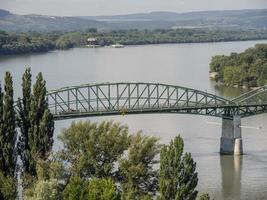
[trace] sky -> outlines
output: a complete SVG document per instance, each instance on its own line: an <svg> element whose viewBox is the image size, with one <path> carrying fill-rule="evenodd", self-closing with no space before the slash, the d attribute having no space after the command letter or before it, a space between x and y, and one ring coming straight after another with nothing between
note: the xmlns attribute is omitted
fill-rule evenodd
<svg viewBox="0 0 267 200"><path fill-rule="evenodd" d="M0 0L0 8L8 10L16 14L38 14L60 16L85 16L108 15L124 14L145 12L158 11L190 12L191 11L216 10L225 10L248 9L254 9L267 8L267 0Z"/></svg>

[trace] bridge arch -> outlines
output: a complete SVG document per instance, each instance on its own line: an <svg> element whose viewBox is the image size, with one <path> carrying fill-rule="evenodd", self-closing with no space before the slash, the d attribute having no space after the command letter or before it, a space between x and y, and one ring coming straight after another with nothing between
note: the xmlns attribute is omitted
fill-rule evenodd
<svg viewBox="0 0 267 200"><path fill-rule="evenodd" d="M56 120L70 118L87 117L92 116L128 114L149 113L154 113L158 112L165 113L180 113L199 114L220 117L225 114L226 111L225 106L230 106L233 102L213 94L189 88L179 86L156 83L151 83L137 82L135 83L123 82L117 83L85 84L84 85L67 87L61 88L56 90L52 90L47 93L47 97L49 108L53 114Z"/></svg>

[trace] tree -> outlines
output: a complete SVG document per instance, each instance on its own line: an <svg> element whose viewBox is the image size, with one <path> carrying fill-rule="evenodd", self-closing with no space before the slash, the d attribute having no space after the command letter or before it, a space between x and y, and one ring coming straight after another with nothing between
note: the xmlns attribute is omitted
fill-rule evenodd
<svg viewBox="0 0 267 200"><path fill-rule="evenodd" d="M196 164L191 157L191 154L186 153L183 157L183 152L184 144L182 139L179 135L173 140L171 141L169 145L164 145L161 150L160 155L160 165L159 186L160 200L183 200L187 199L192 200L196 198L198 192L195 190L198 181L197 174L195 171L196 167Z"/></svg>
<svg viewBox="0 0 267 200"><path fill-rule="evenodd" d="M12 78L10 72L6 72L5 77L4 93L3 93L0 85L0 165L1 181L5 180L6 184L1 182L0 187L0 199L8 199L15 196L16 192L16 172L15 174L16 168L16 164L17 160L15 144L16 142L16 136L15 111L13 106L14 102L13 97L13 83Z"/></svg>
<svg viewBox="0 0 267 200"><path fill-rule="evenodd" d="M87 195L88 183L88 182L77 176L72 176L69 181L69 182L63 192L65 200L87 200L86 195Z"/></svg>
<svg viewBox="0 0 267 200"><path fill-rule="evenodd" d="M59 138L63 143L65 148L60 153L63 160L68 163L70 167L69 172L72 175L79 176L85 178L96 178L115 177L117 173L114 166L118 159L122 156L124 152L128 147L129 144L128 127L119 125L121 124L110 122L103 122L99 124L86 121L84 122L72 123L71 126L63 131Z"/></svg>
<svg viewBox="0 0 267 200"><path fill-rule="evenodd" d="M160 146L158 143L158 139L154 137L146 136L142 136L140 132L131 137L131 141L130 146L128 150L128 154L126 158L122 158L119 162L119 167L121 174L123 178L122 185L122 195L124 199L140 199L145 197L150 198L155 194L157 187L158 180L157 179L158 170L154 170L154 165L158 163L158 161L156 158L160 150Z"/></svg>
<svg viewBox="0 0 267 200"><path fill-rule="evenodd" d="M0 171L0 199L3 200L15 200L17 196L17 190L16 179L12 177L4 175L4 173Z"/></svg>
<svg viewBox="0 0 267 200"><path fill-rule="evenodd" d="M31 172L30 168L31 150L29 144L29 130L31 126L30 111L31 101L32 97L31 90L31 80L32 74L31 76L30 68L27 68L23 76L22 81L22 95L23 95L22 99L18 98L18 106L19 110L18 114L19 120L18 119L21 134L20 134L18 146L19 154L23 163L26 172Z"/></svg>
<svg viewBox="0 0 267 200"><path fill-rule="evenodd" d="M31 92L31 76L30 69L26 69L26 70L23 76L22 84L23 98L19 100L19 124L21 132L19 143L19 152L24 166L25 172L33 176L36 176L36 161L39 159L45 160L52 148L53 140L54 124L53 117L48 108L48 104L46 100L46 83L43 79L42 74L40 72L36 78L36 82L33 86L33 92Z"/></svg>
<svg viewBox="0 0 267 200"><path fill-rule="evenodd" d="M40 199L46 200L63 199L64 177L65 177L64 164L59 161L57 157L53 154L48 159L44 160L39 159L36 161L37 175L36 177L29 176L30 180L25 180L24 178L23 182L28 181L29 183L26 187L22 188L24 189L23 194L23 199L29 200Z"/></svg>
<svg viewBox="0 0 267 200"><path fill-rule="evenodd" d="M254 48L250 48L241 53L233 53L229 56L214 56L210 64L210 70L213 72L219 72L215 80L218 82L222 82L228 85L233 86L237 85L238 86L247 86L252 87L261 86L266 84L267 76L267 44L257 44Z"/></svg>
<svg viewBox="0 0 267 200"><path fill-rule="evenodd" d="M45 180L41 179L42 180L36 180L38 181L34 184L34 188L30 191L26 191L26 193L24 197L25 200L53 200L62 199L61 194L60 188L60 184L58 180L56 179Z"/></svg>
<svg viewBox="0 0 267 200"><path fill-rule="evenodd" d="M15 111L13 105L14 105L13 94L14 96L13 87L13 83L12 78L10 72L6 72L5 77L5 85L4 87L5 93L3 97L3 102L4 100L3 107L3 126L2 131L3 137L3 153L4 161L3 159L4 166L3 171L7 174L13 177L15 176L16 162L17 161L15 153L16 153L15 149L16 135Z"/></svg>
<svg viewBox="0 0 267 200"><path fill-rule="evenodd" d="M193 160L190 153L186 153L183 158L182 166L182 170L180 176L180 181L177 193L175 199L180 200L186 200L184 199L192 200L196 199L198 192L198 191L194 189L196 188L198 181L197 173L195 172L196 168L196 164Z"/></svg>
<svg viewBox="0 0 267 200"><path fill-rule="evenodd" d="M4 159L3 154L4 142L4 138L3 125L4 127L3 118L3 95L4 95L2 91L2 87L0 83L0 170L3 171L4 169Z"/></svg>
<svg viewBox="0 0 267 200"><path fill-rule="evenodd" d="M93 179L89 181L87 196L86 200L115 200L119 199L116 191L116 187L114 183L110 178L106 179L102 178L103 179Z"/></svg>

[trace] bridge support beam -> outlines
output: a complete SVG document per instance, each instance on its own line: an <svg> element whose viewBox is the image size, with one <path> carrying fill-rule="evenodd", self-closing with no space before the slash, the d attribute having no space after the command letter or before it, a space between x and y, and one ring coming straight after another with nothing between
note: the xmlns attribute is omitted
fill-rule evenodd
<svg viewBox="0 0 267 200"><path fill-rule="evenodd" d="M220 144L220 152L221 154L234 155L242 155L243 153L242 137L241 132L241 120L240 116L234 116L233 119L222 118L222 134Z"/></svg>

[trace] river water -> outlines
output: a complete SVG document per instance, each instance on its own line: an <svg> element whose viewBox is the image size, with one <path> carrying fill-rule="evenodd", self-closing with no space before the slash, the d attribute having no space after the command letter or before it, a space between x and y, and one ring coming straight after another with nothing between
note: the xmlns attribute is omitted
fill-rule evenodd
<svg viewBox="0 0 267 200"><path fill-rule="evenodd" d="M50 89L87 83L114 82L130 81L135 82L156 82L190 87L219 95L228 98L232 98L244 92L240 89L217 87L209 78L209 63L213 55L222 54L228 55L232 52L240 52L259 43L267 43L267 41L247 41L245 42L207 43L199 44L172 44L160 45L132 46L120 49L106 48L89 49L85 48L77 48L65 51L53 51L48 53L7 57L0 57L0 80L3 80L4 72L8 70L13 74L16 96L20 95L21 75L26 67L31 67L34 77L40 70L47 81L47 87ZM139 115L90 118L91 121L112 120L127 124L132 132L142 130L144 134L159 136L162 143L167 143L179 133L185 140L185 151L191 152L197 164L197 169L199 176L198 188L200 192L208 192L216 199L267 199L267 114L242 119L243 126L263 127L259 130L255 129L242 129L245 156L219 156L219 141L221 133L221 126L213 125L209 122L222 122L219 118L200 116L172 114L148 114ZM55 140L61 129L69 126L72 120L56 122ZM54 149L60 148L60 143L56 141Z"/></svg>

